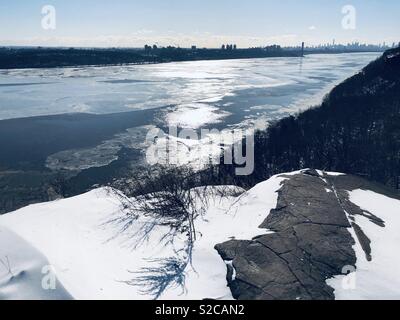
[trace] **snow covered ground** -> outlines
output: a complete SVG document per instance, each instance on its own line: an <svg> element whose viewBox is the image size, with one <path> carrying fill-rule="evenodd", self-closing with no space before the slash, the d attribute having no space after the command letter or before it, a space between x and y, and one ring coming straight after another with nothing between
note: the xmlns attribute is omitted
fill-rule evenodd
<svg viewBox="0 0 400 320"><path fill-rule="evenodd" d="M9 256L9 264L13 273L20 272L35 273L35 277L14 290L10 290L9 270L0 265L0 295L6 293L5 297L9 299L21 298L20 289L28 287L23 297L35 299L48 298L45 294L41 293L42 277L37 271L50 264L66 292L62 290L58 293L60 298L68 298L68 294L77 299L153 299L152 295L143 291L143 286L129 285L125 282L133 280L144 267L157 266L158 261L172 257L180 253L185 245L186 237L176 238L174 243L163 243L161 238L170 229L164 226L156 226L147 239L138 245L134 235L146 225L146 218L142 217L124 234L119 233L120 227L109 222L125 213L120 210L121 203L117 196L108 189L103 188L72 198L48 203L33 205L0 217L0 227L3 233L0 243L0 255ZM193 262L185 268L185 289L179 286L169 286L160 299L202 299L206 298L225 299L233 299L226 280L227 266L214 248L216 244L233 239L249 239L268 232L258 228L271 209L275 208L278 196L276 192L284 178L274 177L237 198L214 196L205 215L197 219L196 224L198 238L193 249ZM35 263L20 263L17 256L7 254L7 252L16 252ZM21 243L13 241L17 235L22 238ZM22 245L24 250L20 251Z"/></svg>
<svg viewBox="0 0 400 320"><path fill-rule="evenodd" d="M400 258L398 254L400 241L400 201L371 191L358 189L350 192L350 201L361 208L375 215L385 221L385 228L381 227L373 223L363 216L355 216L355 221L371 241L372 261L367 261L365 253L357 240L354 248L357 258L356 271L347 276L339 276L326 282L335 289L335 295L337 300L374 300L378 299L387 300L398 300L400 296L400 279L399 275L400 265ZM353 230L352 231L353 238L357 238Z"/></svg>
<svg viewBox="0 0 400 320"><path fill-rule="evenodd" d="M171 229L165 225L156 224L146 238L142 238L142 231L154 221L150 217L140 216L125 232L121 233L121 226L114 221L126 214L121 208L121 197L110 188L101 188L73 198L29 206L0 217L0 299L154 299L154 294L140 279L144 274L145 268L163 268L163 263L169 259L180 258L186 254L187 236L179 233L171 243L162 237ZM302 171L292 173L276 176L237 196L221 196L216 192L210 192L209 206L204 215L198 217L195 222L197 238L192 253L192 263L185 265L183 275L184 287L172 282L160 295L159 299L233 299L227 284L227 267L232 261L223 261L214 246L232 239L249 240L272 231L258 228L271 210L276 207L281 182ZM362 216L355 216L355 221L371 241L372 261L368 261L353 229L349 229L357 243L354 247L357 256L356 271L347 276L340 276L327 280L327 284L334 288L336 299L398 299L400 292L398 245L400 241L400 201L366 190L349 191L350 201L385 221L385 227L378 226ZM47 288L52 278L56 287Z"/></svg>
<svg viewBox="0 0 400 320"><path fill-rule="evenodd" d="M51 265L43 255L26 241L5 227L0 226L0 264L0 300L11 299L25 300L30 299L59 300L71 299L70 295L53 275Z"/></svg>

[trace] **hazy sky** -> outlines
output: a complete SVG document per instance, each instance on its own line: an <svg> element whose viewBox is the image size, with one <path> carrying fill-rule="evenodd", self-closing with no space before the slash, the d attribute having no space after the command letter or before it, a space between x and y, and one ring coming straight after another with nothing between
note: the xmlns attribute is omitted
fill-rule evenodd
<svg viewBox="0 0 400 320"><path fill-rule="evenodd" d="M296 45L304 41L308 44L324 43L333 41L344 43L355 41L374 43L386 42L391 44L400 41L400 0L394 0L267 0L78 0L0 0L0 45L53 45L76 46L139 46L156 43L163 45L171 44L186 47L194 44L198 46L218 47L223 43L236 43L241 47L256 46L276 43L283 45ZM43 5L53 5L56 10L56 30L46 30L42 28L42 9ZM356 28L348 30L342 28L342 7L351 4L356 10Z"/></svg>

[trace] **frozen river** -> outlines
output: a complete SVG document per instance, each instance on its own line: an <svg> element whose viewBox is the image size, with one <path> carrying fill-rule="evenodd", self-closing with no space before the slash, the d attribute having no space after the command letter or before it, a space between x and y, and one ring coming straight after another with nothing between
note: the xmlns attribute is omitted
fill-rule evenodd
<svg viewBox="0 0 400 320"><path fill-rule="evenodd" d="M170 63L152 65L45 69L0 70L0 119L5 120L0 122L0 165L9 170L22 169L33 166L54 170L63 169L71 171L77 171L106 166L119 159L121 150L128 149L140 152L149 147L145 142L149 128L156 126L165 130L172 124L180 128L207 129L263 128L271 121L320 103L324 95L336 84L359 71L378 55L374 53L361 54L311 55L302 58L278 58ZM177 155L185 164L203 158L208 159L208 144L201 140L195 146L192 139L181 145L184 150ZM220 141L213 141L215 154L218 158Z"/></svg>
<svg viewBox="0 0 400 320"><path fill-rule="evenodd" d="M0 214L31 203L48 200L46 185L50 184L60 171L70 176L68 195L83 193L96 185L104 185L119 178L123 179L134 170L148 165L143 153L158 144L145 144L147 134L154 125L164 130L170 125L177 125L182 128L207 129L221 129L265 127L268 122L320 103L322 98L336 84L359 71L378 56L374 53L361 54L311 55L304 58L281 58L171 63L155 65L17 70L0 70L0 148ZM182 149L185 161L192 163L207 154L203 152L207 144L201 140L195 143L191 140L179 145ZM217 140L215 151L220 152Z"/></svg>
<svg viewBox="0 0 400 320"><path fill-rule="evenodd" d="M170 63L156 65L72 68L12 70L0 70L0 119L5 119L69 113L83 113L104 114L165 107L158 120L172 124L179 124L185 127L200 127L206 124L226 122L227 126L253 123L257 120L281 117L314 104L318 104L325 93L340 81L350 76L377 57L377 53L362 53L360 54L312 55L301 58L278 58Z"/></svg>

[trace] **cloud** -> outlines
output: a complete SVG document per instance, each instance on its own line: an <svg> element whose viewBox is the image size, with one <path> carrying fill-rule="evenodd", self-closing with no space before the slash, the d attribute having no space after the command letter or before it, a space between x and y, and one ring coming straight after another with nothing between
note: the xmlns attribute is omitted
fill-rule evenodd
<svg viewBox="0 0 400 320"><path fill-rule="evenodd" d="M184 34L172 31L168 31L163 34L157 34L153 31L149 30L141 30L141 31L126 35L105 35L87 38L87 37L61 37L56 36L48 37L38 37L26 38L15 40L4 40L0 39L0 45L33 46L54 46L77 47L141 47L147 44L156 44L160 46L175 45L173 46L189 47L193 45L200 47L219 47L223 44L232 43L244 48L270 45L277 44L284 46L289 45L297 45L300 40L298 35L294 34L285 34L263 37L259 36L227 35L212 34L208 32L200 32Z"/></svg>
<svg viewBox="0 0 400 320"><path fill-rule="evenodd" d="M316 30L317 29L316 26L312 25L313 26L309 26L308 29L312 31Z"/></svg>

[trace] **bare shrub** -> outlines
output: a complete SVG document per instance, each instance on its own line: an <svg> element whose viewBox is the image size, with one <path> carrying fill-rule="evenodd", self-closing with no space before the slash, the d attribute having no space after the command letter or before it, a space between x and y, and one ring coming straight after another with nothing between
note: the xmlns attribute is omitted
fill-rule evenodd
<svg viewBox="0 0 400 320"><path fill-rule="evenodd" d="M155 265L147 267L138 272L134 272L137 277L125 283L142 287L141 292L159 298L168 287L181 286L184 292L185 270L189 264L194 268L192 264L192 256L193 248L197 238L196 225L196 219L204 215L209 206L210 199L235 196L243 191L233 188L215 187L201 185L205 182L204 175L187 167L153 167L143 171L135 176L130 178L125 185L119 185L119 189L124 190L124 194L111 188L118 196L121 201L123 214L111 221L119 226L121 233L127 234L132 240L134 248L139 246L148 240L153 230L161 226L167 231L161 236L160 245L173 244L176 238L185 235L186 239L185 246L180 252L175 252L175 256L159 260L148 261ZM140 223L140 227L133 227L136 223Z"/></svg>
<svg viewBox="0 0 400 320"><path fill-rule="evenodd" d="M120 228L120 232L128 234L134 241L134 247L139 246L148 239L151 233L156 227L163 226L168 230L161 238L160 245L166 245L173 242L177 236L185 235L187 239L183 254L176 252L176 256L160 260L148 261L154 263L154 267L147 267L136 273L136 278L125 283L142 287L141 293L152 294L156 300L169 286L180 286L184 289L185 270L192 261L192 252L196 237L196 231L195 222L196 218L204 214L208 205L208 187L198 187L199 182L197 176L190 168L165 167L156 169L149 169L130 179L129 186L129 198L112 188L121 201L123 215L109 222L116 223ZM141 223L140 228L130 228L136 223ZM130 230L135 230L132 234Z"/></svg>
<svg viewBox="0 0 400 320"><path fill-rule="evenodd" d="M11 277L14 277L15 276L12 270L11 264L8 256L5 256L4 259L5 260L1 259L0 258L0 262L3 266L7 272Z"/></svg>
<svg viewBox="0 0 400 320"><path fill-rule="evenodd" d="M140 292L143 294L147 294L151 295L156 299L160 298L167 288L172 287L178 287L182 288L182 293L185 293L185 270L189 262L175 257L164 259L150 261L158 264L154 267L147 267L136 273L137 277L131 280L124 282L129 285L141 287Z"/></svg>
<svg viewBox="0 0 400 320"><path fill-rule="evenodd" d="M196 174L189 168L164 167L156 171L150 169L131 179L130 186L129 198L119 194L124 214L113 221L121 225L121 231L124 232L128 230L132 224L136 222L139 217L146 217L148 222L148 226L144 228L142 237L140 239L146 238L156 225L170 226L171 232L165 236L165 240L173 236L176 232L183 233L187 232L189 242L193 243L196 239L195 218L203 214L208 206L208 196L207 198L208 187L196 187Z"/></svg>

